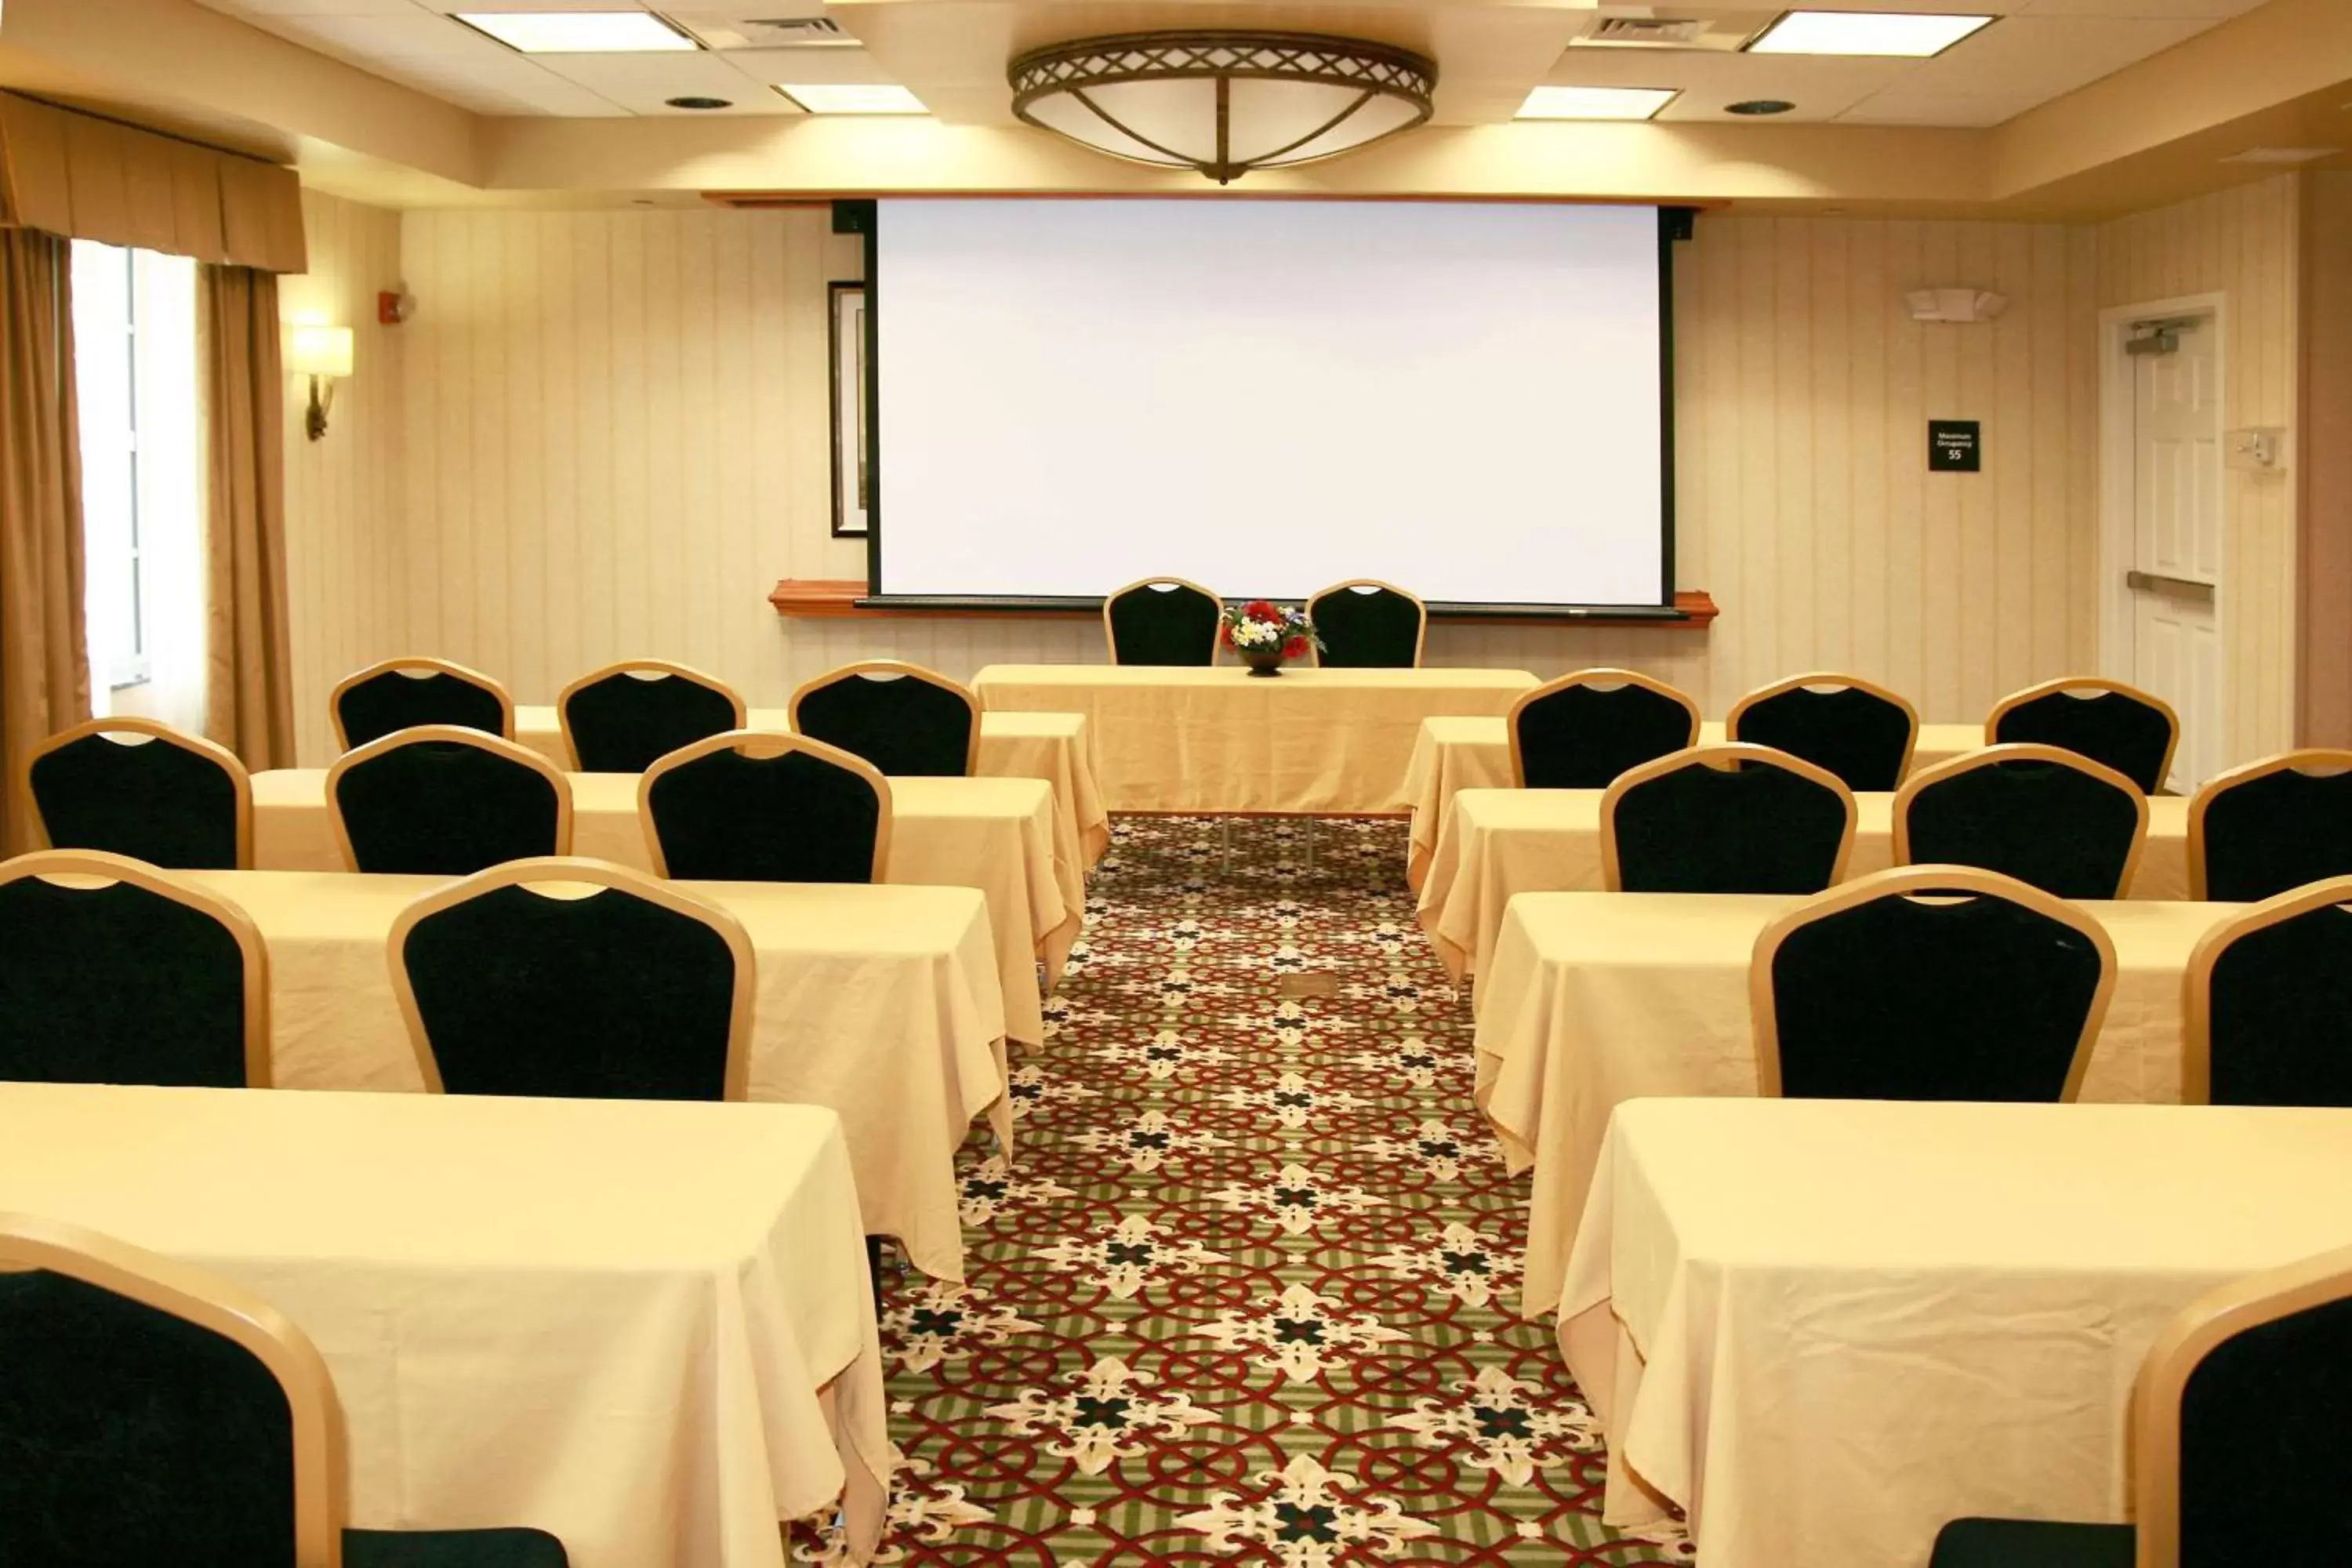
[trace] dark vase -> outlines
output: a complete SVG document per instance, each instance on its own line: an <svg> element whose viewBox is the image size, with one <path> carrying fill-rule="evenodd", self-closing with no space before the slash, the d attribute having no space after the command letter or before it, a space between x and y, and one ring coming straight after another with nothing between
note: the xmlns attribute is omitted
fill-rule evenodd
<svg viewBox="0 0 2352 1568"><path fill-rule="evenodd" d="M1278 645L1270 648L1241 650L1241 657L1248 666L1251 677L1278 677L1284 658L1283 649Z"/></svg>

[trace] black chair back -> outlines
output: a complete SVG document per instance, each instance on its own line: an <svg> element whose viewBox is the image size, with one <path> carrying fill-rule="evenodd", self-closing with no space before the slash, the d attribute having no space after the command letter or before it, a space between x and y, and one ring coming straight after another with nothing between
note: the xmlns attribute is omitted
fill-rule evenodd
<svg viewBox="0 0 2352 1568"><path fill-rule="evenodd" d="M739 1016L748 1015L749 963L740 963L717 911L682 909L677 895L621 868L542 861L501 868L435 896L402 920L392 939L414 1027L426 1045L439 1088L449 1093L593 1099L714 1100L741 1097ZM528 882L592 877L603 885L586 897L554 897L534 890Z"/></svg>
<svg viewBox="0 0 2352 1568"><path fill-rule="evenodd" d="M889 776L961 776L970 773L976 760L979 718L976 701L964 689L931 672L894 661L867 661L820 676L800 689L791 700L791 721L794 731L858 756Z"/></svg>
<svg viewBox="0 0 2352 1568"><path fill-rule="evenodd" d="M2014 1101L2053 1101L2074 1098L2112 981L2113 949L2086 918L2033 889L1969 868L1928 866L1877 874L1824 895L1769 928L1757 949L1759 1074L1766 1092L1798 1098ZM1953 900L1933 896L1944 888L1963 893Z"/></svg>
<svg viewBox="0 0 2352 1568"><path fill-rule="evenodd" d="M2191 805L2189 827L2192 893L2197 898L2235 902L2257 902L2308 883L2352 874L2352 752L2294 752L2223 774L2209 783Z"/></svg>
<svg viewBox="0 0 2352 1568"><path fill-rule="evenodd" d="M1634 769L1612 784L1601 805L1605 886L1613 890L1642 892L1812 894L1837 881L1851 844L1855 810L1852 796L1826 771L1759 746L1696 748Z"/></svg>
<svg viewBox="0 0 2352 1568"><path fill-rule="evenodd" d="M2050 682L2012 695L1996 707L1987 726L1988 743L2030 743L2053 746L2085 756L2122 774L2145 795L2162 789L2178 736L2178 718L2168 706L2147 693L2112 682L2070 679Z"/></svg>
<svg viewBox="0 0 2352 1568"><path fill-rule="evenodd" d="M1318 655L1318 663L1325 668L1415 668L1420 663L1425 628L1426 610L1419 598L1386 584L1364 580L1328 587L1308 602L1308 618L1324 645Z"/></svg>
<svg viewBox="0 0 2352 1568"><path fill-rule="evenodd" d="M1525 695L1514 705L1508 721L1516 776L1522 787L1603 789L1627 770L1696 744L1699 724L1696 705L1682 694L1629 671L1591 669L1565 677Z"/></svg>
<svg viewBox="0 0 2352 1568"><path fill-rule="evenodd" d="M2245 912L2207 934L2189 964L2188 1099L2219 1104L2352 1107L2352 878L2341 878Z"/></svg>
<svg viewBox="0 0 2352 1568"><path fill-rule="evenodd" d="M266 967L259 939L236 912L136 865L103 855L52 853L26 856L0 866L0 1080L233 1088L268 1086ZM42 871L115 878L101 886L68 886L45 879Z"/></svg>
<svg viewBox="0 0 2352 1568"><path fill-rule="evenodd" d="M709 679L677 666L642 660L608 668L574 682L558 697L559 720L577 772L640 773L660 757L708 736L742 728L746 714L741 699Z"/></svg>
<svg viewBox="0 0 2352 1568"><path fill-rule="evenodd" d="M144 719L102 719L90 721L50 741L36 752L27 771L30 792L48 842L54 847L102 850L175 869L236 869L250 859L250 784L241 763L223 748Z"/></svg>
<svg viewBox="0 0 2352 1568"><path fill-rule="evenodd" d="M1198 667L1213 664L1223 605L1215 595L1195 584L1175 579L1150 579L1124 587L1106 599L1104 612L1111 663L1126 665Z"/></svg>
<svg viewBox="0 0 2352 1568"><path fill-rule="evenodd" d="M446 661L426 659L387 660L346 679L331 695L331 710L343 750L354 750L399 731L425 725L454 725L511 739L512 706L503 689L489 678Z"/></svg>
<svg viewBox="0 0 2352 1568"><path fill-rule="evenodd" d="M1834 773L1851 791L1892 792L1902 781L1916 737L1916 711L1890 693L1844 676L1800 677L1749 695L1734 707L1727 721L1727 739L1768 746L1808 761Z"/></svg>
<svg viewBox="0 0 2352 1568"><path fill-rule="evenodd" d="M2078 755L2054 748L2018 746L1987 749L1925 771L1906 784L1895 804L1897 863L1968 865L1996 871L2064 899L2105 900L2121 897L2144 842L2147 812L2146 798L2123 777Z"/></svg>
<svg viewBox="0 0 2352 1568"><path fill-rule="evenodd" d="M639 795L661 875L681 879L863 883L877 880L886 858L889 818L888 785L871 765L835 748L801 737L737 733L692 746L662 761L646 773ZM742 748L748 743L778 748L774 755L754 755Z"/></svg>
<svg viewBox="0 0 2352 1568"><path fill-rule="evenodd" d="M329 772L326 789L348 865L364 873L465 876L507 861L568 852L571 828L569 785L562 774L537 754L490 736L446 726L430 726L389 736L346 754Z"/></svg>

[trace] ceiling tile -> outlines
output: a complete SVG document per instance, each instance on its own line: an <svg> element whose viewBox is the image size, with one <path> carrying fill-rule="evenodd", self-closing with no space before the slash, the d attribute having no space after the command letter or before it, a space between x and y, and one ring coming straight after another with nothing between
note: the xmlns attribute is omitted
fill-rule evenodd
<svg viewBox="0 0 2352 1568"><path fill-rule="evenodd" d="M2265 0L2028 0L2024 12L2034 16L2088 16L2137 18L2200 18L2218 23L2258 7Z"/></svg>
<svg viewBox="0 0 2352 1568"><path fill-rule="evenodd" d="M2000 124L2035 106L2041 100L2030 96L1928 94L1899 87L1868 98L1839 117L1842 123L1898 125L1957 128L1983 128Z"/></svg>
<svg viewBox="0 0 2352 1568"><path fill-rule="evenodd" d="M2208 22L2192 18L2110 18L2025 15L2002 19L1934 58L1921 62L1906 80L1922 91L1970 95L2020 95L2043 100L2067 92L2160 52L2208 28Z"/></svg>
<svg viewBox="0 0 2352 1568"><path fill-rule="evenodd" d="M789 106L730 63L728 57L708 52L677 53L553 55L535 56L532 60L560 78L635 114L775 113L788 111ZM729 100L734 108L729 110L681 110L669 108L664 100L679 96L705 96Z"/></svg>
<svg viewBox="0 0 2352 1568"><path fill-rule="evenodd" d="M1902 60L1812 57L1763 57L1701 51L1574 50L1568 51L1544 79L1550 85L1665 86L1683 92L1659 117L1670 121L1738 120L1726 113L1724 106L1745 99L1785 99L1798 107L1776 122L1829 120L1900 77L1913 63Z"/></svg>

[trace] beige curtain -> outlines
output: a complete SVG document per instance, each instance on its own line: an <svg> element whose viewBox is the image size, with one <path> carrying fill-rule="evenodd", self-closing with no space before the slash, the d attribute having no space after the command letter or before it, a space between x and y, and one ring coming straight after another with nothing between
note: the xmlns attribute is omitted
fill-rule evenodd
<svg viewBox="0 0 2352 1568"><path fill-rule="evenodd" d="M207 610L206 733L256 770L292 765L294 756L281 438L284 395L277 279L271 273L209 263L200 266L199 361L205 425Z"/></svg>
<svg viewBox="0 0 2352 1568"><path fill-rule="evenodd" d="M90 708L84 611L84 570L78 418L71 339L70 251L68 242L40 231L0 228L0 852L14 855L34 847L33 817L23 778L30 751L39 741L89 716Z"/></svg>

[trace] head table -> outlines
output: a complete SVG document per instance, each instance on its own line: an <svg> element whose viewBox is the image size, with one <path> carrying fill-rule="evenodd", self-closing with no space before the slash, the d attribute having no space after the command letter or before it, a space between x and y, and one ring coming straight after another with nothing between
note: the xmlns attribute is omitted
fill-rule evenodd
<svg viewBox="0 0 2352 1568"><path fill-rule="evenodd" d="M862 1558L877 1539L890 1465L883 1374L854 1180L836 1116L814 1107L160 1089L0 1083L0 1208L76 1224L220 1275L270 1301L313 1341L328 1363L348 1424L350 1522L366 1529L534 1526L561 1537L574 1568L785 1567L778 1526L845 1495L854 1549Z"/></svg>
<svg viewBox="0 0 2352 1568"><path fill-rule="evenodd" d="M1570 1367L1604 1425L1610 1458L1603 1517L1622 1529L1658 1520L1668 1501L1686 1510L1699 1563L1718 1568L1921 1568L1941 1523L1961 1514L2116 1522L2126 1517L2130 1390L2146 1352L2173 1315L2211 1289L2352 1243L2352 1110L1757 1100L1640 1100L1617 1110L1570 1267L1560 1339ZM2292 1534L2294 1521L2249 1514L2246 1531Z"/></svg>

